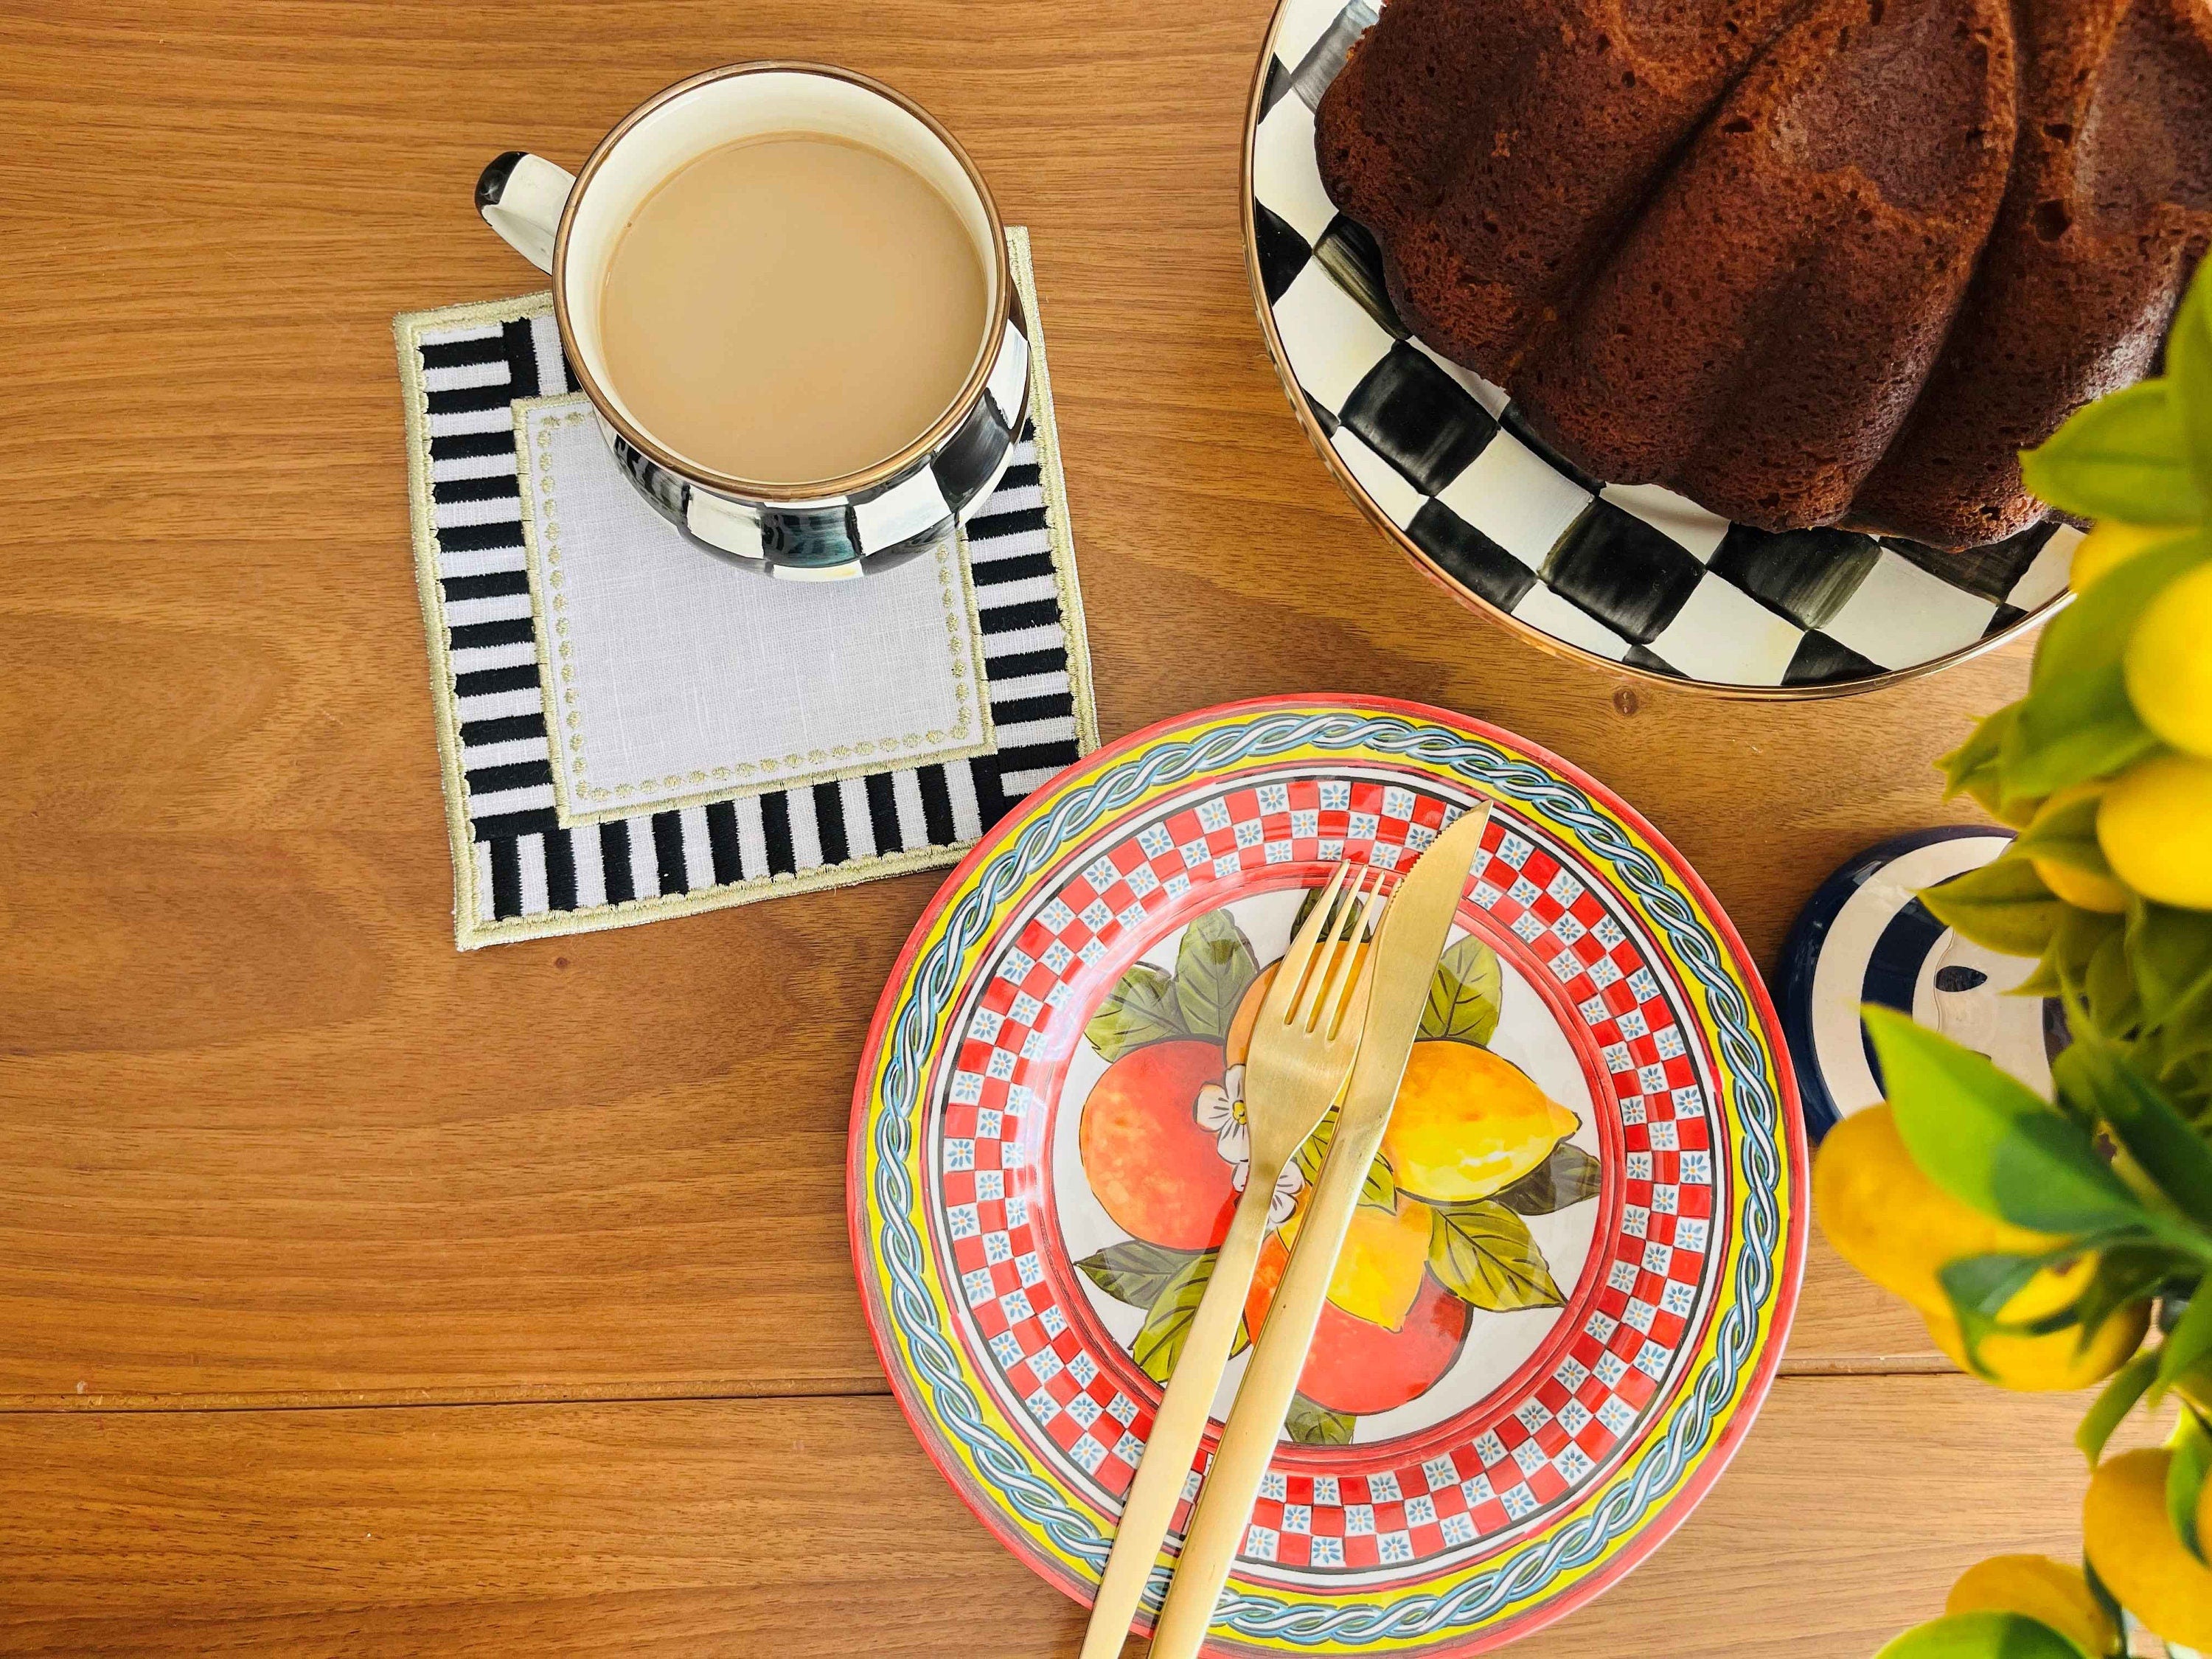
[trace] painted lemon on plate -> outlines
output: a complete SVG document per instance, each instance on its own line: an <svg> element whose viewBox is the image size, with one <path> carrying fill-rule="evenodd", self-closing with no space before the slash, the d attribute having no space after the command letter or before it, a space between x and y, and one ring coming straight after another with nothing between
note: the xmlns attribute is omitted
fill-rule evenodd
<svg viewBox="0 0 2212 1659"><path fill-rule="evenodd" d="M1479 1316L1557 1307L1564 1298L1525 1220L1596 1196L1598 1160L1571 1143L1582 1123L1509 1060L1490 1051L1504 998L1502 966L1490 945L1470 935L1443 953L1385 1137L1349 1227L1289 1425L1293 1437L1324 1443L1349 1439L1358 1418L1403 1407L1428 1392L1453 1368ZM1249 1169L1243 1082L1261 1007L1281 963L1261 965L1234 919L1222 910L1196 920L1180 939L1174 971L1142 963L1125 973L1086 1028L1087 1039L1109 1067L1084 1103L1077 1141L1085 1174L1107 1217L1131 1237L1077 1264L1106 1295L1146 1312L1131 1353L1157 1382L1169 1376ZM1297 1237L1311 1182L1327 1154L1330 1119L1283 1175L1245 1307L1246 1336L1260 1328Z"/></svg>

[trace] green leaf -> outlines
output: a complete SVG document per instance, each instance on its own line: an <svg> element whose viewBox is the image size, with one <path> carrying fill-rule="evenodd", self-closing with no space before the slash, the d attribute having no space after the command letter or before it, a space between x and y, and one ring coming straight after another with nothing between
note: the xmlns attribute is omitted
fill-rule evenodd
<svg viewBox="0 0 2212 1659"><path fill-rule="evenodd" d="M2201 1128L2212 1124L2212 1052L2180 1062L2174 1070L2161 1070L2160 1074L2172 1097Z"/></svg>
<svg viewBox="0 0 2212 1659"><path fill-rule="evenodd" d="M2209 1472L2212 1472L2212 1433L2192 1409L2184 1409L2171 1443L2172 1455L2169 1464L2166 1492L2168 1516L2177 1535L2200 1564L2212 1565L2207 1559L2207 1541L2200 1537L2197 1523L2200 1497Z"/></svg>
<svg viewBox="0 0 2212 1659"><path fill-rule="evenodd" d="M1966 939L2001 953L2033 958L2045 953L2068 908L2050 890L2026 859L2007 855L1920 893L1920 900L1937 919Z"/></svg>
<svg viewBox="0 0 2212 1659"><path fill-rule="evenodd" d="M2002 740L1998 763L2007 795L2041 795L2111 774L2158 747L2158 739L2141 720L2126 690L2123 661L2127 643L2145 609L2176 577L2205 560L2207 538L2200 533L2141 554L2112 570L2047 627L2035 658L2030 691Z"/></svg>
<svg viewBox="0 0 2212 1659"><path fill-rule="evenodd" d="M2212 1358L2212 1295L2201 1285L2171 1331L2167 1333L2158 1352L2159 1363L2154 1384L2154 1398L2163 1395L2182 1376Z"/></svg>
<svg viewBox="0 0 2212 1659"><path fill-rule="evenodd" d="M1942 1265L1937 1278L1961 1317L1970 1315L1996 1321L2013 1298L2044 1268L2075 1259L2081 1251L2072 1242L2056 1249L2039 1254L1993 1253L1955 1259Z"/></svg>
<svg viewBox="0 0 2212 1659"><path fill-rule="evenodd" d="M2098 1464L2112 1433L2146 1393L2157 1368L2157 1356L2154 1352L2139 1352L2109 1379L2076 1430L2075 1443L2093 1468Z"/></svg>
<svg viewBox="0 0 2212 1659"><path fill-rule="evenodd" d="M2187 1258L2166 1246L2139 1242L2122 1242L2101 1249L2089 1283L2075 1300L2071 1311L2080 1334L2076 1349L2085 1349L2110 1319L2129 1305L2154 1298L2163 1282L2177 1270L2192 1268Z"/></svg>
<svg viewBox="0 0 2212 1659"><path fill-rule="evenodd" d="M2127 1619L2120 1603L2098 1574L2085 1553L2081 1563L2081 1570L2094 1598L2103 1610L2118 1638L2118 1645L2113 1651L2112 1659L2134 1659Z"/></svg>
<svg viewBox="0 0 2212 1659"><path fill-rule="evenodd" d="M2003 737L2017 716L2017 705L2008 705L1981 720L1962 746L1942 757L1936 764L1946 778L1945 799L1950 799L1963 793L1970 796L1994 817L2004 817L2002 773L1998 763Z"/></svg>
<svg viewBox="0 0 2212 1659"><path fill-rule="evenodd" d="M1443 955L1431 982L1427 1003L1418 1030L1418 1041L1457 1041L1481 1047L1488 1042L1500 1021L1503 986L1502 968L1495 951L1480 939L1469 936L1451 945Z"/></svg>
<svg viewBox="0 0 2212 1659"><path fill-rule="evenodd" d="M2126 959L2142 1000L2143 1024L2152 1026L2163 1025L2212 1009L2212 912L2185 910L2139 900L2132 905L2126 923Z"/></svg>
<svg viewBox="0 0 2212 1659"><path fill-rule="evenodd" d="M2010 994L2021 996L2047 997L2081 992L2100 946L2108 940L2118 941L2124 931L2121 918L2068 906L2034 972Z"/></svg>
<svg viewBox="0 0 2212 1659"><path fill-rule="evenodd" d="M1917 1164L1937 1186L1981 1212L2049 1234L2079 1235L2140 1224L2146 1218L2139 1201L2099 1156L2087 1132L1982 1056L1887 1008L1869 1006L1863 1016L1883 1071L1896 1125Z"/></svg>
<svg viewBox="0 0 2212 1659"><path fill-rule="evenodd" d="M2145 1029L2128 1048L2142 1069L2156 1079L2169 1099L2203 1133L2212 1134L2212 1020Z"/></svg>
<svg viewBox="0 0 2212 1659"><path fill-rule="evenodd" d="M1344 1445L1351 1443L1356 1421L1353 1415L1334 1412L1317 1404L1301 1394L1295 1394L1286 1413L1285 1429L1294 1443L1310 1445Z"/></svg>
<svg viewBox="0 0 2212 1659"><path fill-rule="evenodd" d="M2124 924L2107 927L2100 939L2078 988L2095 1030L2110 1037L2135 1030L2141 1023L2142 1004L2137 981L2129 964ZM2106 917L2106 923L2118 923L2118 918Z"/></svg>
<svg viewBox="0 0 2212 1659"><path fill-rule="evenodd" d="M2063 512L2088 518L2112 518L2139 524L2194 523L2204 515L2205 501L2191 465L2180 412L2166 380L2149 380L2100 398L2074 414L2040 448L2022 454L2022 478L2031 493Z"/></svg>
<svg viewBox="0 0 2212 1659"><path fill-rule="evenodd" d="M2076 681L2120 664L2135 625L2148 605L2177 578L2205 560L2209 550L2206 536L2200 532L2154 546L2113 568L2045 629L2033 662L2030 683L2035 691L2061 683ZM2024 702L2021 715L2024 720L2029 710Z"/></svg>
<svg viewBox="0 0 2212 1659"><path fill-rule="evenodd" d="M1578 1146L1563 1140L1545 1161L1528 1175L1492 1195L1492 1200L1522 1216L1548 1214L1597 1196L1602 1189L1602 1170L1599 1160Z"/></svg>
<svg viewBox="0 0 2212 1659"><path fill-rule="evenodd" d="M1127 1304L1151 1309L1168 1284L1200 1253L1174 1249L1133 1238L1113 1244L1076 1263L1077 1268L1109 1295Z"/></svg>
<svg viewBox="0 0 2212 1659"><path fill-rule="evenodd" d="M1123 975L1085 1027L1085 1037L1109 1064L1151 1042L1189 1035L1177 1010L1175 981L1167 972L1152 964L1138 963Z"/></svg>
<svg viewBox="0 0 2212 1659"><path fill-rule="evenodd" d="M2183 433L2184 445L2201 496L2212 501L2212 288L2201 276L2191 284L2172 326L2166 346L2165 374Z"/></svg>
<svg viewBox="0 0 2212 1659"><path fill-rule="evenodd" d="M1432 1211L1429 1268L1446 1287L1476 1308L1493 1312L1560 1306L1564 1299L1540 1250L1522 1217L1493 1200L1481 1200Z"/></svg>
<svg viewBox="0 0 2212 1659"><path fill-rule="evenodd" d="M1179 944L1174 984L1176 1007L1184 1027L1194 1036L1224 1038L1243 995L1258 975L1259 965L1249 942L1227 909L1218 909L1199 917L1187 927Z"/></svg>
<svg viewBox="0 0 2212 1659"><path fill-rule="evenodd" d="M2154 1085L2130 1066L2115 1046L2093 1035L2083 1035L2052 1063L2054 1083L2062 1093L2088 1103L2176 1209L2202 1226L2212 1227L2212 1151Z"/></svg>
<svg viewBox="0 0 2212 1659"><path fill-rule="evenodd" d="M2126 692L2123 671L2116 666L2053 686L2049 693L2033 696L2012 732L2003 761L2007 779L2024 793L2042 795L2115 774L2160 748L2159 739L2141 720Z"/></svg>
<svg viewBox="0 0 2212 1659"><path fill-rule="evenodd" d="M1371 1162L1364 1179L1358 1203L1363 1206L1376 1208L1393 1214L1398 1207L1398 1192L1391 1166L1380 1154Z"/></svg>
<svg viewBox="0 0 2212 1659"><path fill-rule="evenodd" d="M2097 836L2097 818L2102 802L2101 793L2091 793L2046 806L2015 841L2007 855L2040 859L2107 878L2114 878Z"/></svg>
<svg viewBox="0 0 2212 1659"><path fill-rule="evenodd" d="M1218 1252L1211 1250L1194 1255L1163 1285L1131 1348L1132 1358L1146 1376L1164 1386L1169 1382L1186 1342L1196 1312L1210 1281Z"/></svg>
<svg viewBox="0 0 2212 1659"><path fill-rule="evenodd" d="M1991 1611L1980 1611L1948 1616L1901 1634L1880 1650L1875 1659L2100 1659L2086 1654L2077 1644L2042 1622L2023 1614Z"/></svg>
<svg viewBox="0 0 2212 1659"><path fill-rule="evenodd" d="M2080 1254L2080 1247L2070 1243L2041 1255L1992 1254L1958 1259L1939 1267L1937 1277L1956 1321L1969 1367L1978 1374L1990 1375L1978 1356L1981 1343L1997 1332L2041 1336L2069 1328L2077 1322L2073 1306L2028 1322L2008 1321L2002 1316L2011 1301L2042 1269L2068 1261Z"/></svg>
<svg viewBox="0 0 2212 1659"><path fill-rule="evenodd" d="M1325 885L1309 889L1294 919L1291 933L1294 939L1300 933L1327 890ZM1324 923L1324 932L1333 932L1340 921L1345 899L1340 892ZM1360 934L1363 940L1372 940L1373 927L1363 925Z"/></svg>

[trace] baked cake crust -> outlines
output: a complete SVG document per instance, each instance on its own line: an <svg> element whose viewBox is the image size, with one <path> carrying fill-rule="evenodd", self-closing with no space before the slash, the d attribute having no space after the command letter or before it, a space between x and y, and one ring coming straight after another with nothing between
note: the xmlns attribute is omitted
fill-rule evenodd
<svg viewBox="0 0 2212 1659"><path fill-rule="evenodd" d="M1470 4L1465 0L1395 0L1352 56L1316 114L1323 179L1340 207L1383 237L1391 295L1432 345L1498 380L1549 338L1572 286L1585 278L1700 117L1778 30L1796 0L1536 0L1526 5Z"/></svg>
<svg viewBox="0 0 2212 1659"><path fill-rule="evenodd" d="M2148 374L2191 273L2212 242L2212 15L2197 0L2025 0L2027 68L2013 182L1966 307L1905 429L1853 505L1855 526L1951 547L1987 543L2026 529L2046 512L2022 486L2017 453L2045 441L2076 408Z"/></svg>
<svg viewBox="0 0 2212 1659"><path fill-rule="evenodd" d="M1535 430L1583 470L1620 483L1662 483L1738 521L1778 531L1844 524L1956 549L1991 542L2044 516L2021 487L2017 459L2085 401L2148 372L2187 277L2212 240L2212 32L2204 0L1392 0L1321 103L1316 138L1323 184L1339 208L1376 233L1394 302L1424 341L1510 392Z"/></svg>

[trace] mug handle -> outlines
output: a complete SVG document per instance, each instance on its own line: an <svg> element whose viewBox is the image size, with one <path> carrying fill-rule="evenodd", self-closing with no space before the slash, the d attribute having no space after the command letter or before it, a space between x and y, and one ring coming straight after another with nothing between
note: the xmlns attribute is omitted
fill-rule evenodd
<svg viewBox="0 0 2212 1659"><path fill-rule="evenodd" d="M576 181L574 175L555 164L526 152L511 151L497 156L481 173L475 190L475 203L484 221L540 270L551 274L557 229L565 203Z"/></svg>

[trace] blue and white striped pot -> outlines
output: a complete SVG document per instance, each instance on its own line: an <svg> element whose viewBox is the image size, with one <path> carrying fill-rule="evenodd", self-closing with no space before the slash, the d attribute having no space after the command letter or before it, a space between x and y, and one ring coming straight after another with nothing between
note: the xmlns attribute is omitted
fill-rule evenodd
<svg viewBox="0 0 2212 1659"><path fill-rule="evenodd" d="M958 142L927 112L884 84L841 68L762 61L711 70L665 89L629 114L603 139L576 176L538 156L512 151L497 157L477 180L476 204L490 227L552 278L556 317L574 382L591 398L611 452L641 495L695 545L777 578L835 580L887 568L940 542L991 496L1006 470L1028 404L1030 373L1027 325L1013 288L1002 222L988 187ZM799 487L767 484L717 472L675 453L639 426L609 385L600 338L598 295L617 240L640 204L672 175L705 152L746 137L798 131L819 132L867 145L898 160L933 183L955 208L990 273L988 321L976 361L958 398L907 448L858 474Z"/></svg>

